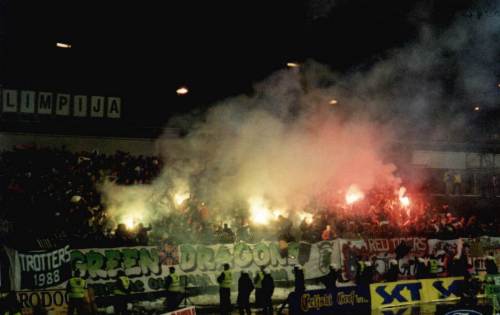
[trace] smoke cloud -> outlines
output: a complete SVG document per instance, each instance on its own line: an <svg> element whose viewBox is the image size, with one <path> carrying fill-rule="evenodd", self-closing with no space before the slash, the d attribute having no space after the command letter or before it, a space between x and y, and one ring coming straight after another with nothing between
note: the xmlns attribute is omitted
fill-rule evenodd
<svg viewBox="0 0 500 315"><path fill-rule="evenodd" d="M418 41L388 52L386 56L368 68L341 74L333 72L325 66L310 61L297 68L278 71L262 82L256 84L253 93L225 100L212 106L202 117L175 117L166 127L183 125L187 133L173 139L170 133L157 141L165 166L163 172L152 185L139 187L121 187L111 184L104 185L102 190L109 209L126 209L122 204L129 200L144 205L144 217L152 218L175 211L175 194L188 194L206 203L215 213L212 219L233 217L245 208L250 198L263 198L270 206L291 211L303 209L314 201L317 206L327 206L338 192L354 184L366 191L378 186L399 188L400 180L395 174L397 168L386 159L387 145L393 141L453 139L462 140L474 132L465 133L468 117L476 103L487 108L495 105L499 50L500 16L491 13L480 18L460 15L447 30L434 29L428 25L422 25Z"/></svg>

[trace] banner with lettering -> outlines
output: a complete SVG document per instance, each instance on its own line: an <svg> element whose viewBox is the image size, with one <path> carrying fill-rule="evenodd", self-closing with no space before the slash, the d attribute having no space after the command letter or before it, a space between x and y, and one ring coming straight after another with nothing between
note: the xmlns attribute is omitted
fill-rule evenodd
<svg viewBox="0 0 500 315"><path fill-rule="evenodd" d="M11 288L15 290L36 289L41 289L51 287L55 287L63 283L71 277L71 253L68 245L58 249L42 251L26 251L26 252L9 249L4 248L9 258L10 263L12 269L9 273L10 277Z"/></svg>
<svg viewBox="0 0 500 315"><path fill-rule="evenodd" d="M306 280L321 277L329 272L329 266L338 255L338 245L336 241L324 241L315 244L290 242L286 251L279 247L278 242L263 242L255 244L244 243L209 245L182 244L175 248L164 248L160 251L157 247L148 246L142 247L73 250L71 254L72 263L88 281L89 285L93 287L97 297L111 295L112 290L119 270L123 270L131 280L131 293L140 293L164 290L164 280L168 273L168 266L173 265L181 276L182 284L188 287L205 287L218 286L216 279L222 270L222 264L229 263L235 275L233 284L236 289L239 272L245 270L253 276L261 266L268 267L277 285L291 286L293 281L293 266L300 263L305 271ZM169 262L175 264L165 264Z"/></svg>
<svg viewBox="0 0 500 315"><path fill-rule="evenodd" d="M73 95L65 93L25 90L9 88L0 89L1 94L0 101L0 111L4 114L19 113L27 116L36 114L39 116L45 115L62 116L85 117L117 119L121 117L122 109L122 99L119 97L110 97L87 95Z"/></svg>
<svg viewBox="0 0 500 315"><path fill-rule="evenodd" d="M168 274L167 268L162 268L159 258L159 252L157 248L152 246L145 246L143 247L105 248L91 249L76 249L71 252L71 260L73 265L87 281L88 285L93 288L96 297L107 296L112 295L113 289L118 277L118 271L122 270L130 279L130 285L131 293L137 293L150 292L164 290L164 279Z"/></svg>
<svg viewBox="0 0 500 315"><path fill-rule="evenodd" d="M67 305L68 297L64 289L52 289L50 290L24 291L17 292L18 301L21 303L22 311L23 315L29 315L33 314L33 307L40 305L50 314L57 315L67 315Z"/></svg>
<svg viewBox="0 0 500 315"><path fill-rule="evenodd" d="M440 302L454 300L460 299L459 298L460 287L463 281L463 277L446 277L448 278L425 279L421 280L424 293L424 302Z"/></svg>
<svg viewBox="0 0 500 315"><path fill-rule="evenodd" d="M407 238L377 239L349 240L341 239L339 245L341 250L340 255L341 263L347 279L354 279L356 272L356 265L359 259L365 260L369 260L374 264L377 276L384 274L390 267L390 260L397 258L400 272L400 278L412 278L415 274L415 265L413 262L415 258L425 255L428 250L427 238L409 237Z"/></svg>
<svg viewBox="0 0 500 315"><path fill-rule="evenodd" d="M350 286L346 287L337 288L334 290L318 290L306 291L302 293L291 293L288 298L290 310L290 314L296 314L313 315L341 313L349 314L366 311L370 308L370 294L367 286Z"/></svg>
<svg viewBox="0 0 500 315"><path fill-rule="evenodd" d="M460 277L451 277L449 278L441 278L392 282L371 284L370 287L371 305L373 309L406 305L420 303L444 301L458 299L459 289L460 282L464 279Z"/></svg>
<svg viewBox="0 0 500 315"><path fill-rule="evenodd" d="M211 245L195 245L185 244L179 246L179 254L180 260L178 266L181 272L188 276L188 285L197 286L217 286L216 277L221 272L223 263L229 263L233 272L239 273L243 269L252 275L258 271L261 266L268 268L276 282L291 282L294 278L292 271L294 266L298 264L302 265L306 279L312 279L320 277L328 273L330 264L338 261L338 243L334 241L325 241L312 244L303 242L289 242L285 252L277 242L262 242L255 244L244 243ZM236 284L236 277L233 284Z"/></svg>

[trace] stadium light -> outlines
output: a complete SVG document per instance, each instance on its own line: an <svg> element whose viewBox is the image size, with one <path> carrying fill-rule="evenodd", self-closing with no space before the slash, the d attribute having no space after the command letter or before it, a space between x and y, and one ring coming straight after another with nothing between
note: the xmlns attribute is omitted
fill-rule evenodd
<svg viewBox="0 0 500 315"><path fill-rule="evenodd" d="M298 68L300 65L298 63L294 62L287 62L287 67L290 68Z"/></svg>
<svg viewBox="0 0 500 315"><path fill-rule="evenodd" d="M478 107L477 105L475 108L474 106L474 111L479 111L480 109L479 105Z"/></svg>
<svg viewBox="0 0 500 315"><path fill-rule="evenodd" d="M181 87L179 87L176 91L177 95L184 95L188 94L189 91L187 87L183 86Z"/></svg>
<svg viewBox="0 0 500 315"><path fill-rule="evenodd" d="M56 45L56 47L61 48L65 48L67 49L72 47L71 45L67 43L57 42Z"/></svg>

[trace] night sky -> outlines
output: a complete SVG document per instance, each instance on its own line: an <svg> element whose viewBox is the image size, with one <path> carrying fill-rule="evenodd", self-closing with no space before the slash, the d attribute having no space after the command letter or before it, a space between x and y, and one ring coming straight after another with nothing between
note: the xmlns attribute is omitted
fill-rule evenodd
<svg viewBox="0 0 500 315"><path fill-rule="evenodd" d="M328 65L335 71L346 72L368 66L384 57L387 52L414 40L420 27L425 23L444 30L456 14L466 14L471 1L459 0L412 1L332 0L284 1L164 1L160 2L114 1L22 1L2 0L1 5L2 58L0 78L4 85L16 88L115 96L122 96L124 103L123 122L137 126L161 126L173 115L207 107L212 102L243 93L250 93L253 84L286 65L288 61L301 62L312 59ZM179 98L174 91L181 85L189 86L191 94ZM73 49L58 49L54 44L59 41L69 42Z"/></svg>

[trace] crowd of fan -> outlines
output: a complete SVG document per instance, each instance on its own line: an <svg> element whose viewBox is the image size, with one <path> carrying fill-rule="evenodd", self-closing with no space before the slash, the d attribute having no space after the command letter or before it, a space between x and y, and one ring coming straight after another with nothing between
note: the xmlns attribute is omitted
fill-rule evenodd
<svg viewBox="0 0 500 315"><path fill-rule="evenodd" d="M360 204L353 209L340 206L335 209L321 212L315 215L310 225L303 221L300 226L302 233L302 238L312 242L322 240L330 240L338 237L354 239L359 238L385 238L413 236L442 239L451 239L463 237L477 237L486 235L498 236L500 225L497 216L492 216L487 219L477 215L463 216L446 204L435 206L426 201L415 200L410 207L406 208L401 206L398 201L391 197L389 189L388 194L380 193L369 196L365 203ZM289 231L281 229L282 234L287 235Z"/></svg>
<svg viewBox="0 0 500 315"><path fill-rule="evenodd" d="M126 243L143 243L148 241L143 232L133 236L123 231L123 226L118 227L115 232L112 221L106 216L96 185L106 178L122 185L129 185L150 182L158 173L162 166L160 159L153 157L135 156L119 151L112 155L102 154L96 151L73 153L63 148L59 149L24 147L0 153L0 219L9 223L7 235L10 241L21 243L50 236L67 240L76 246L91 246L97 243L110 246Z"/></svg>
<svg viewBox="0 0 500 315"><path fill-rule="evenodd" d="M386 238L410 236L443 239L453 239L462 237L499 236L500 223L496 215L485 217L480 215L460 216L459 211L452 209L446 204L435 206L421 198L415 198L410 206L406 208L400 205L399 200L392 190L388 189L383 191L373 191L357 204L348 206L341 202L327 209L311 210L309 215L300 220L298 216L293 214L289 217L280 216L264 225L251 224L247 218L239 217L230 221L230 227L222 222L213 225L207 219L209 211L205 206L192 208L178 217L166 219L163 225L168 227L163 239L170 238L173 243L184 242L199 242L208 244L217 243L231 243L235 241L256 242L261 240L306 241L311 243L323 240L330 240L338 238L356 239L367 238Z"/></svg>
<svg viewBox="0 0 500 315"><path fill-rule="evenodd" d="M301 220L281 216L269 226L253 226L244 215L225 222L214 222L208 206L195 200L188 200L183 210L168 216L151 226L146 227L140 224L134 229L127 229L125 225L116 223L108 217L101 201L101 197L96 187L104 180L111 180L120 185L148 184L158 175L162 167L162 162L158 157L135 156L119 151L112 155L102 154L96 151L73 153L63 148L58 149L23 147L0 153L0 220L2 224L0 235L7 236L9 241L20 242L48 237L69 241L75 247L103 247L142 245L151 243L151 236L157 241L169 240L173 243L185 242L218 243L232 243L239 240L253 242L263 239L293 241L303 240L311 242L341 238L418 236L443 239L461 237L472 237L484 235L498 235L499 227L497 216L490 220L483 220L475 216L465 217L444 205L436 206L416 198L408 208L401 207L392 190L372 191L361 202L348 206L341 202L336 206L311 212L312 218ZM5 228L5 221L10 224Z"/></svg>

